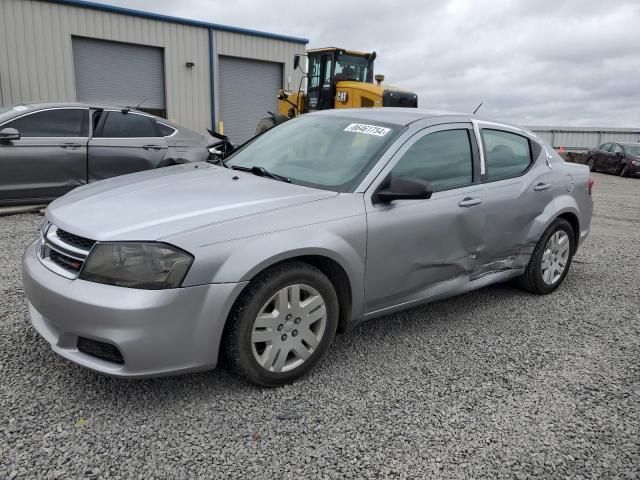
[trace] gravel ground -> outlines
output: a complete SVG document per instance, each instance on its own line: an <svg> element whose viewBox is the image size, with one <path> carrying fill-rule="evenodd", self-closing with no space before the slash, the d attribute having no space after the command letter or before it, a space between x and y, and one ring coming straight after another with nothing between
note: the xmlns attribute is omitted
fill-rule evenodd
<svg viewBox="0 0 640 480"><path fill-rule="evenodd" d="M338 337L322 365L303 381L277 390L263 390L246 385L224 371L140 381L119 380L92 373L57 357L29 325L20 279L20 257L42 219L36 214L0 218L0 478L124 478L378 478L386 476L397 478L640 478L640 181L596 174L596 206L591 235L576 257L567 281L553 296L540 297L526 294L508 285L494 286L463 296L368 322L349 334Z"/></svg>

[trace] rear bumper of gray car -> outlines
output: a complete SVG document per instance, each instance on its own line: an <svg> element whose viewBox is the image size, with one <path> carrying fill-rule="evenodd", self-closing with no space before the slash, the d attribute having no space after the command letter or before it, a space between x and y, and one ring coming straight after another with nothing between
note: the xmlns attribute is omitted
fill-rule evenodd
<svg viewBox="0 0 640 480"><path fill-rule="evenodd" d="M40 335L48 341L55 352L79 365L110 375L133 378L164 375L210 369L216 366L220 340L226 318L234 300L244 285L240 283L214 284L167 290L143 290L104 285L77 279L71 280L60 276L46 268L35 255L36 242L27 249L23 258L23 284L28 299L31 322Z"/></svg>

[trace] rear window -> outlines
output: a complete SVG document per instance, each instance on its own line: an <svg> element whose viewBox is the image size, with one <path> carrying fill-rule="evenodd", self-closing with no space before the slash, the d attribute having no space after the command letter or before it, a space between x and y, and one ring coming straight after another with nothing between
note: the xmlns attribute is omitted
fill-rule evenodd
<svg viewBox="0 0 640 480"><path fill-rule="evenodd" d="M102 128L98 133L97 137L108 138L127 138L150 137L155 137L160 135L157 129L155 120L146 116L133 113L126 113L109 111L104 122Z"/></svg>
<svg viewBox="0 0 640 480"><path fill-rule="evenodd" d="M482 129L482 136L485 160L486 178L489 182L518 176L527 170L532 161L531 147L528 139L520 135L500 130L488 129Z"/></svg>
<svg viewBox="0 0 640 480"><path fill-rule="evenodd" d="M176 131L177 130L172 127L162 123L158 122L156 122L161 135L166 137L171 135L176 132Z"/></svg>

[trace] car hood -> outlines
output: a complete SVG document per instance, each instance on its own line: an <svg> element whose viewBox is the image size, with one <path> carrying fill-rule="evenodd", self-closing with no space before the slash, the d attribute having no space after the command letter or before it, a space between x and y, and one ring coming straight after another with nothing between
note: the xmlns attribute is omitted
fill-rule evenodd
<svg viewBox="0 0 640 480"><path fill-rule="evenodd" d="M47 209L47 219L63 230L95 240L154 240L209 225L226 222L242 217L256 216L261 213L334 197L337 193L290 184L201 162L168 167L114 178L81 187L54 201Z"/></svg>

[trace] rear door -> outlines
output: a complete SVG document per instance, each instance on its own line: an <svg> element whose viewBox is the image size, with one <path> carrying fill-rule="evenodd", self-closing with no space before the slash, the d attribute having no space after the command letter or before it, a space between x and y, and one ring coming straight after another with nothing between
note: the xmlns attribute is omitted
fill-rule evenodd
<svg viewBox="0 0 640 480"><path fill-rule="evenodd" d="M88 177L90 182L125 174L156 168L160 165L167 152L167 142L154 118L148 115L122 110L106 110L94 112L94 136L89 140L88 155Z"/></svg>
<svg viewBox="0 0 640 480"><path fill-rule="evenodd" d="M607 143L598 147L595 158L595 165L597 170L602 170L606 169L605 165L607 156L612 143Z"/></svg>
<svg viewBox="0 0 640 480"><path fill-rule="evenodd" d="M0 128L15 128L20 133L21 139L0 144L0 203L25 203L51 200L64 194L87 181L86 169L89 114L88 108L54 108L28 113L3 124Z"/></svg>
<svg viewBox="0 0 640 480"><path fill-rule="evenodd" d="M528 260L533 248L530 237L532 228L536 227L535 220L553 199L553 191L559 187L558 179L546 163L544 150L541 145L525 136L517 129L511 127L478 122L478 129L480 134L483 157L482 179L483 185L481 197L486 215L486 225L483 236L483 248L478 257L479 275L513 269L522 267Z"/></svg>

